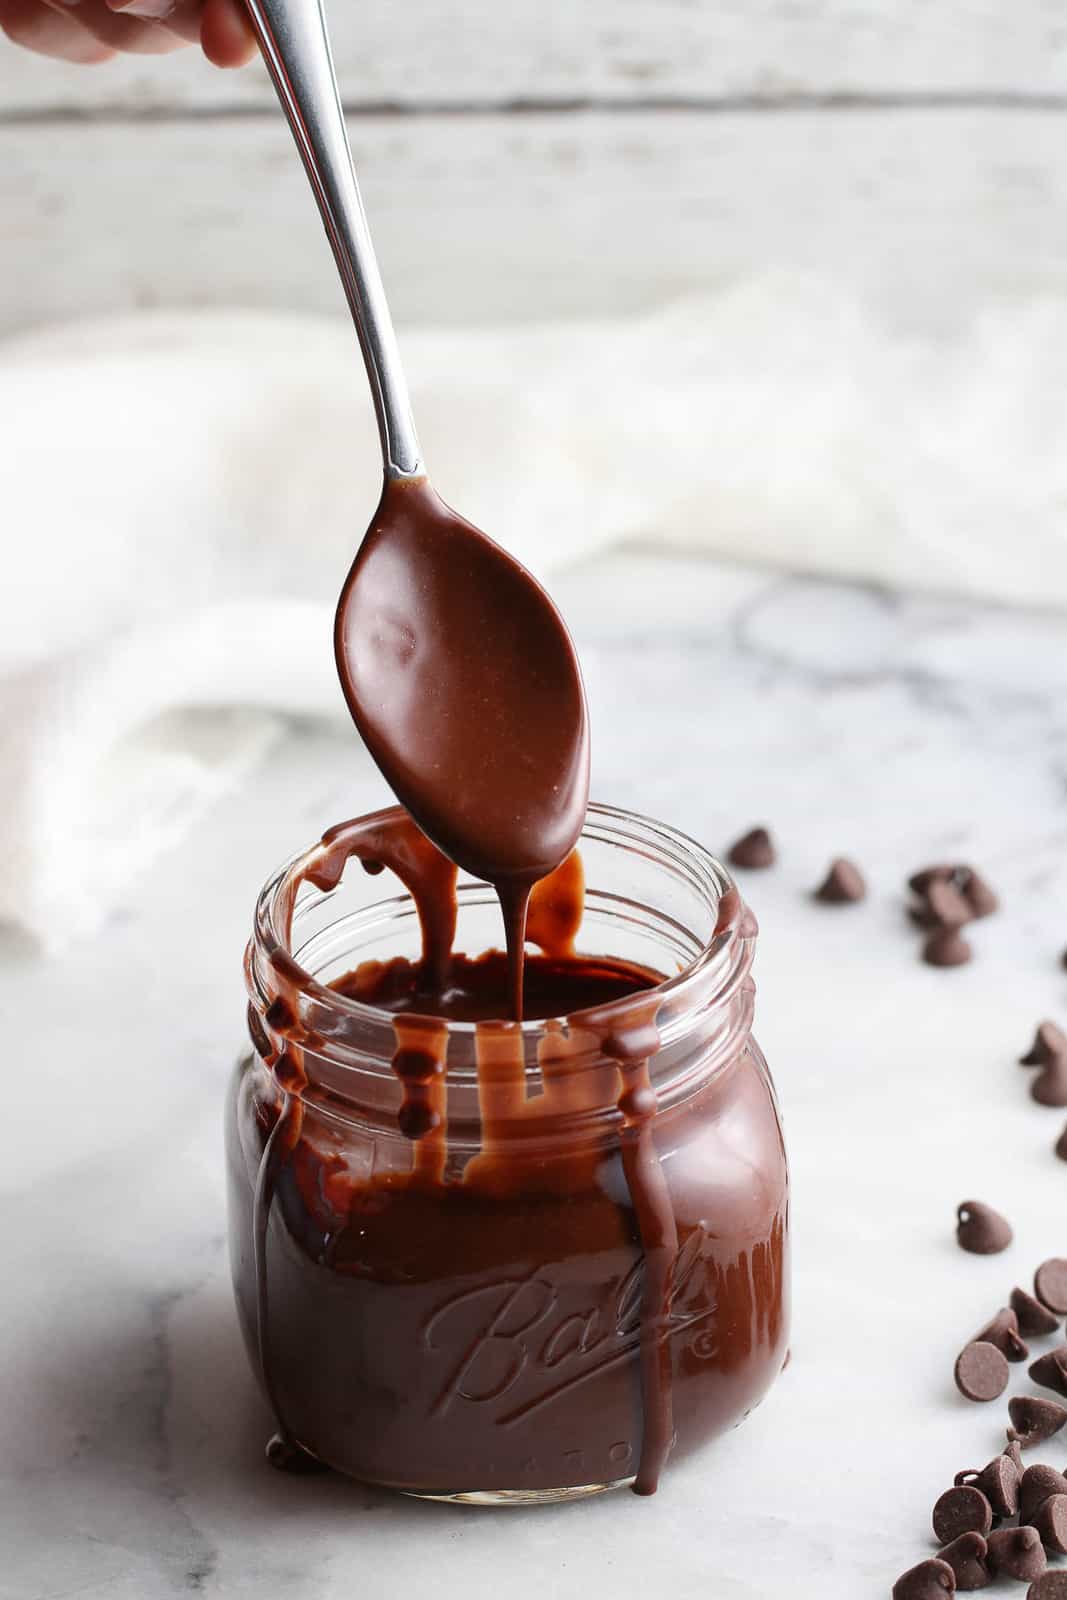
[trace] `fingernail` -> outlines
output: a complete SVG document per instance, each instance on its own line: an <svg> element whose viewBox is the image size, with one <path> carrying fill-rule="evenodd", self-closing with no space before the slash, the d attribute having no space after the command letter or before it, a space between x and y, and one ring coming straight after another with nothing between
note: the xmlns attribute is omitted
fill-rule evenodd
<svg viewBox="0 0 1067 1600"><path fill-rule="evenodd" d="M139 18L145 20L162 20L171 14L175 8L176 0L107 0L109 8L114 12Z"/></svg>

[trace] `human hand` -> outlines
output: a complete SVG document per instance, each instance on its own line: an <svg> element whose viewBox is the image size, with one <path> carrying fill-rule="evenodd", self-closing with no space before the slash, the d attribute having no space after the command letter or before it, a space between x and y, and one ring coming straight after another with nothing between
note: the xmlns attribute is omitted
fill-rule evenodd
<svg viewBox="0 0 1067 1600"><path fill-rule="evenodd" d="M255 39L242 0L0 0L0 30L16 43L43 54L74 62L89 63L104 61L121 52L159 55L189 43L199 43L208 59L223 68L243 65L255 52Z"/></svg>

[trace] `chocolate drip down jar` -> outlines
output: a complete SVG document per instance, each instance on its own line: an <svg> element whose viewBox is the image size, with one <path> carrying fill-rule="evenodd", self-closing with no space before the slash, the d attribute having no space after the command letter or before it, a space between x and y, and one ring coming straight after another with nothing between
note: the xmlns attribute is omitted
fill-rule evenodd
<svg viewBox="0 0 1067 1600"><path fill-rule="evenodd" d="M763 1398L787 1356L789 1276L787 1167L776 1101L766 1063L752 1036L754 923L727 871L696 843L662 824L593 805L576 854L534 893L527 949L526 1022L509 1022L498 902L489 886L460 877L396 808L339 827L275 875L260 895L246 965L252 1050L234 1073L226 1126L232 1264L240 1325L287 1455L418 1496L484 1503L557 1501L624 1484L651 1493L663 1467L737 1424Z"/></svg>

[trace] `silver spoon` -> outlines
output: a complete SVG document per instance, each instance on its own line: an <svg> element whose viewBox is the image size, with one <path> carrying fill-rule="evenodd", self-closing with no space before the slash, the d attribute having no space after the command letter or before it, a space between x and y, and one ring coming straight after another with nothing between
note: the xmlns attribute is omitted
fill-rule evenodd
<svg viewBox="0 0 1067 1600"><path fill-rule="evenodd" d="M385 480L381 501L344 585L336 615L335 650L342 687L355 722L388 782L424 832L460 866L495 885L503 906L517 992L527 898L532 885L562 862L575 844L586 814L589 776L588 717L577 656L563 620L540 584L499 546L443 504L426 477L388 306L357 185L336 80L322 0L246 0L262 50L317 199L359 337L379 427Z"/></svg>
<svg viewBox="0 0 1067 1600"><path fill-rule="evenodd" d="M424 472L395 334L356 179L338 89L322 0L246 0L262 53L289 123L320 209L358 335L373 396L387 476L417 476Z"/></svg>

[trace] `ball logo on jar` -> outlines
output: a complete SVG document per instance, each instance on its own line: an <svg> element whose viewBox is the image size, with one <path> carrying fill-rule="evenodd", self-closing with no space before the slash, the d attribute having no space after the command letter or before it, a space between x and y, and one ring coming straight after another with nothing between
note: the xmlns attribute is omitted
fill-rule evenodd
<svg viewBox="0 0 1067 1600"><path fill-rule="evenodd" d="M639 1349L645 1274L642 1260L625 1274L604 1284L599 1305L574 1310L573 1299L542 1267L525 1276L499 1279L456 1294L439 1305L422 1325L423 1343L435 1359L451 1358L452 1364L431 1407L431 1414L441 1418L456 1402L497 1405L499 1425L515 1424L584 1382L637 1355ZM708 1233L702 1225L692 1231L676 1257L671 1274L667 1311L657 1335L664 1342L697 1330L686 1348L709 1360L717 1348L714 1324L716 1305L708 1290L702 1255Z"/></svg>

